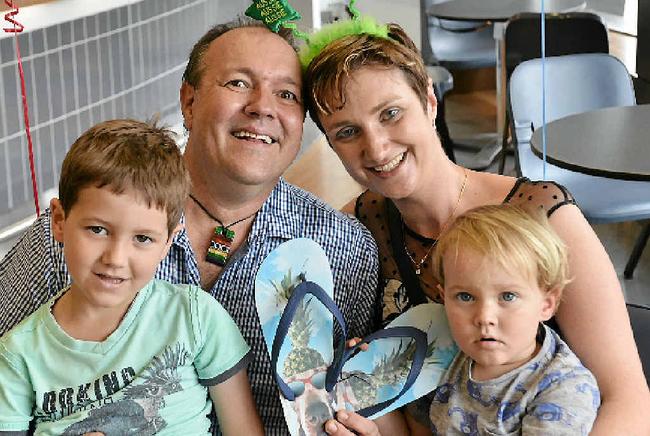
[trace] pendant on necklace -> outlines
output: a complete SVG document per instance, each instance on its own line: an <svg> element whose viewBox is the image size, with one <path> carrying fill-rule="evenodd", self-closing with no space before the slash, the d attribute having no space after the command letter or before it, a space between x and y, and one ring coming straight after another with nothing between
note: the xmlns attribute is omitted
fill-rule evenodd
<svg viewBox="0 0 650 436"><path fill-rule="evenodd" d="M235 232L223 226L216 226L208 248L206 256L206 261L220 266L224 266L228 260L229 254L233 240L234 240Z"/></svg>
<svg viewBox="0 0 650 436"><path fill-rule="evenodd" d="M421 274L421 270L420 267L417 267L415 270L416 275L420 275Z"/></svg>

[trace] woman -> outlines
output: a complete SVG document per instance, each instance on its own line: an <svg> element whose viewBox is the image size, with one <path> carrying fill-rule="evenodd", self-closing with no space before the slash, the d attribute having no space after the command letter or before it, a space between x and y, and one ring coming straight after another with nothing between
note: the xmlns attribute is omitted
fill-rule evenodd
<svg viewBox="0 0 650 436"><path fill-rule="evenodd" d="M620 285L608 255L566 189L552 182L536 182L493 174L470 171L451 162L445 155L433 126L436 115L436 98L422 61L413 43L398 25L390 24L386 29L368 30L330 38L306 58L305 99L310 113L353 178L369 189L356 200L354 213L372 232L379 246L384 281L383 298L383 319L387 322L412 305L425 301L437 284L429 271L429 261L438 237L459 214L478 206L508 202L527 208L544 208L552 225L567 245L570 254L569 267L573 281L567 288L556 319L566 341L596 377L601 391L602 403L592 434L648 435L650 430L647 412L650 408L650 396L635 346ZM375 424L355 414L345 413L325 428L332 434L350 434L340 423L361 434L377 433ZM428 431L428 409L418 404L407 408L406 419L412 431ZM376 422L388 434L394 434L394 414Z"/></svg>

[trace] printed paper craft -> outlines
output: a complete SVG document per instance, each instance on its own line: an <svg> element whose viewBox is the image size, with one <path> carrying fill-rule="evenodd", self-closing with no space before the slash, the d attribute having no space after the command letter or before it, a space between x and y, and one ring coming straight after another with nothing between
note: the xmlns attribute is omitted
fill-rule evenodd
<svg viewBox="0 0 650 436"><path fill-rule="evenodd" d="M256 306L278 386L286 421L292 435L321 435L324 422L333 417L335 411L342 409L353 410L367 417L376 418L433 390L458 351L451 337L443 308L436 303L417 306L398 317L386 328L364 338L362 342L369 343L369 351L359 352L358 347L347 349L343 340L334 351L333 344L334 322L345 337L346 329L343 317L333 300L333 282L328 260L322 248L311 239L294 239L279 246L269 254L259 269L256 279Z"/></svg>
<svg viewBox="0 0 650 436"><path fill-rule="evenodd" d="M301 20L301 15L285 0L254 0L253 2L245 12L245 15L257 20L261 21L271 30L276 33L278 32L281 26L290 21Z"/></svg>

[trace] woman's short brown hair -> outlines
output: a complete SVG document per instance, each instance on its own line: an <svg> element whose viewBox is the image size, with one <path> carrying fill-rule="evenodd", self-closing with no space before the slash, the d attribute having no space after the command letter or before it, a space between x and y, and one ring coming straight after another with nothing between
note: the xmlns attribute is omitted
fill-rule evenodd
<svg viewBox="0 0 650 436"><path fill-rule="evenodd" d="M113 193L120 194L129 189L134 189L149 206L153 205L167 213L169 235L179 222L184 202L189 194L190 181L180 150L172 136L172 132L153 123L147 123L129 119L120 119L102 122L92 127L81 135L73 144L64 159L59 182L59 197L66 216L77 201L79 192L83 189L92 186L99 188L107 186Z"/></svg>
<svg viewBox="0 0 650 436"><path fill-rule="evenodd" d="M383 68L396 68L402 71L407 82L417 95L422 105L426 109L429 82L427 72L422 59L414 43L397 23L389 23L388 28L388 39L367 34L357 34L345 36L330 43L311 61L306 70L304 78L305 93L304 93L306 106L312 119L323 132L318 116L323 113L328 115L345 106L344 88L348 77L360 68L367 66Z"/></svg>

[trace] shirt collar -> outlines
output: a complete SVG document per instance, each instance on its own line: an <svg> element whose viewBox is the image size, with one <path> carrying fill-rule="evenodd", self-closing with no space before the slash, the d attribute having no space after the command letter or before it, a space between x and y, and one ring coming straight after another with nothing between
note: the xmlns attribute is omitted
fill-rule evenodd
<svg viewBox="0 0 650 436"><path fill-rule="evenodd" d="M292 186L281 177L267 199L263 204L255 218L247 241L253 241L261 237L277 237L286 239L290 239L300 237L300 215L296 204L295 197L296 193ZM185 249L191 246L185 226L185 216L183 212L180 219L181 229L173 239L172 244Z"/></svg>

